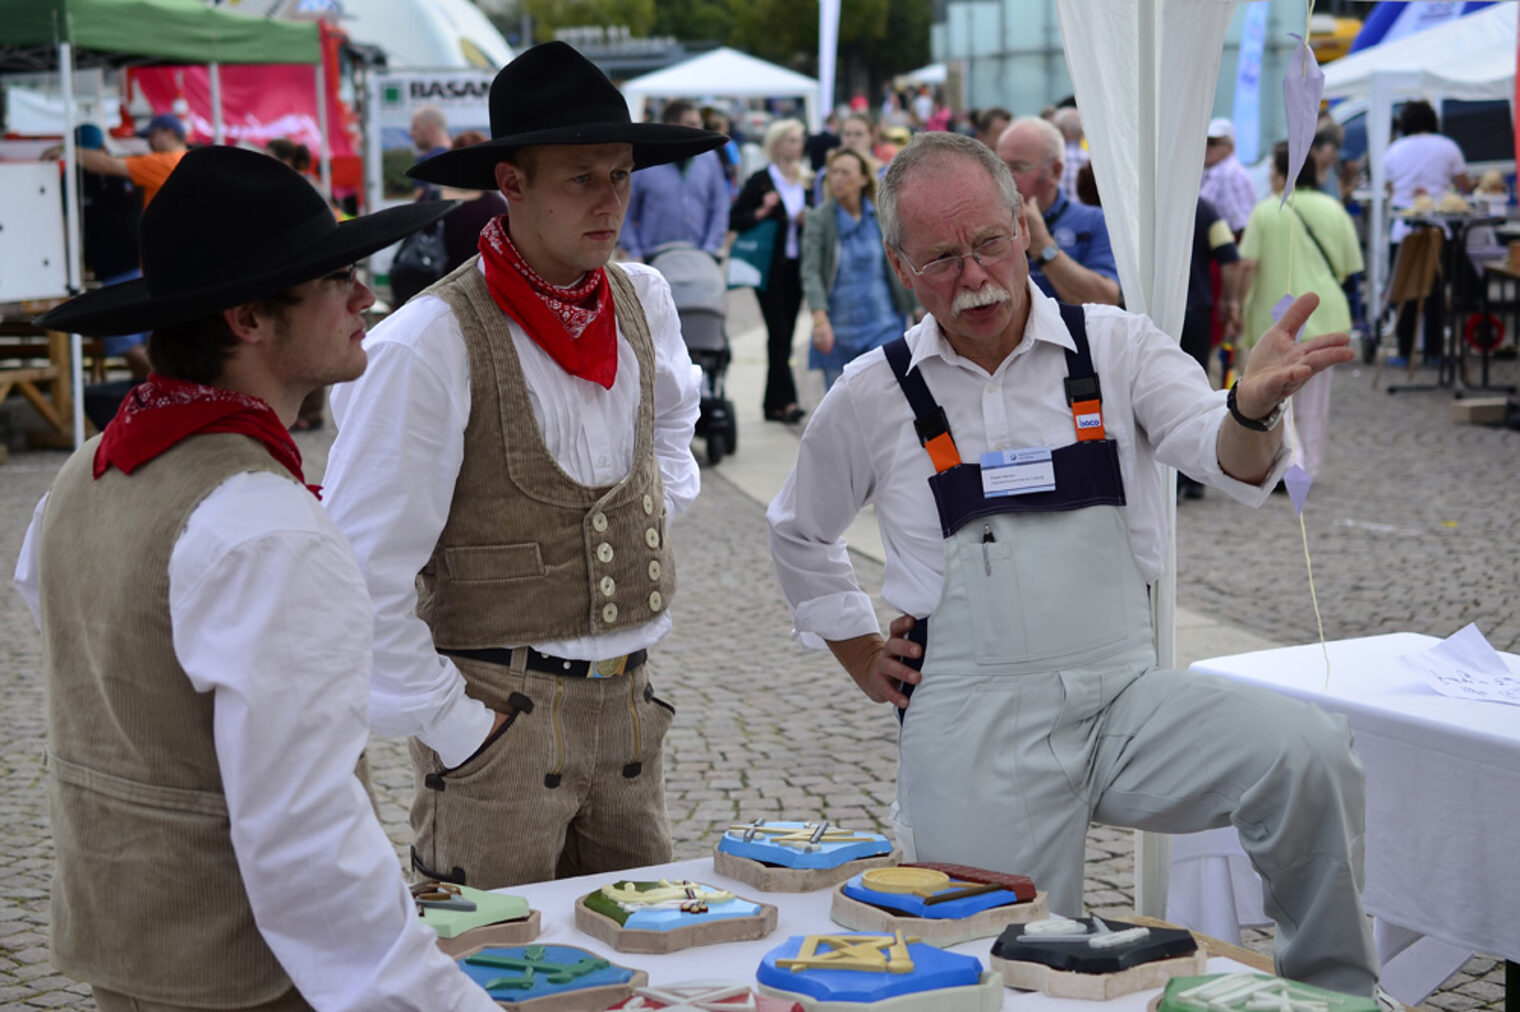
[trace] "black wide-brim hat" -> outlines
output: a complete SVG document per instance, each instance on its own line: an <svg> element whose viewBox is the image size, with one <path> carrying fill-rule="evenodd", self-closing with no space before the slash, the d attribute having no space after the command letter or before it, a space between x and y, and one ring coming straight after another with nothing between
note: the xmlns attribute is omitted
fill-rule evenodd
<svg viewBox="0 0 1520 1012"><path fill-rule="evenodd" d="M187 152L141 216L139 230L143 278L88 292L40 316L35 323L44 328L95 336L140 332L187 321L282 292L350 264L434 222L455 205L452 201L423 201L338 223L325 199L305 178L270 155L244 149L216 145Z"/></svg>
<svg viewBox="0 0 1520 1012"><path fill-rule="evenodd" d="M488 96L492 140L431 156L408 169L406 174L421 181L472 190L496 190L495 166L522 148L541 145L580 145L627 143L632 145L635 170L684 159L721 147L729 138L719 133L675 125L633 123L624 97L600 69L565 42L553 41L528 49L502 69L494 79Z"/></svg>

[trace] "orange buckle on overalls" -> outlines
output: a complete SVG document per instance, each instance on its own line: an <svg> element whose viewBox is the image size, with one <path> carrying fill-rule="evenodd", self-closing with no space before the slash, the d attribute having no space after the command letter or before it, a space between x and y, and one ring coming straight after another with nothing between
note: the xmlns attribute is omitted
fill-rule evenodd
<svg viewBox="0 0 1520 1012"><path fill-rule="evenodd" d="M919 438L929 455L937 473L942 473L962 464L959 453L949 429L948 422L942 407L937 407L934 414L926 418L915 418L915 429Z"/></svg>
<svg viewBox="0 0 1520 1012"><path fill-rule="evenodd" d="M1071 404L1076 432L1077 441L1100 440L1106 438L1101 411L1101 401L1096 399L1077 402Z"/></svg>
<svg viewBox="0 0 1520 1012"><path fill-rule="evenodd" d="M924 445L938 474L960 465L961 461L957 448L950 434L946 432L930 439Z"/></svg>
<svg viewBox="0 0 1520 1012"><path fill-rule="evenodd" d="M1082 377L1068 377L1065 382L1067 398L1072 410L1077 441L1104 440L1105 434L1101 409L1101 390L1096 374Z"/></svg>

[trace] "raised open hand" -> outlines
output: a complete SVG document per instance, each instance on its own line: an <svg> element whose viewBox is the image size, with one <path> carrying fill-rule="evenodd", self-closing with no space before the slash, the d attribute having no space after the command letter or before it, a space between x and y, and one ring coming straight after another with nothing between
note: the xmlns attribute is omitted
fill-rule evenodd
<svg viewBox="0 0 1520 1012"><path fill-rule="evenodd" d="M1308 293L1298 298L1283 314L1277 323L1262 336L1251 353L1246 370L1239 380L1236 392L1236 404L1241 414L1248 418L1265 418L1283 401L1303 386L1311 376L1335 364L1351 361L1355 356L1349 345L1349 335L1342 333L1329 334L1301 342L1294 339L1319 304L1318 295Z"/></svg>

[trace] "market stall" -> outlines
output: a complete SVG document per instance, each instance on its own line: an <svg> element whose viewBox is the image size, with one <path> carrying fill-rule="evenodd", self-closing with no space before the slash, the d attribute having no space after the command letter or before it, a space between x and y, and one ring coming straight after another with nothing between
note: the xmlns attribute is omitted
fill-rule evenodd
<svg viewBox="0 0 1520 1012"><path fill-rule="evenodd" d="M81 67L165 63L204 64L320 64L319 28L314 24L256 19L207 7L196 0L0 0L0 73L54 71L60 75L65 121L62 125L65 178L75 179L76 153L74 141L74 70ZM49 293L33 293L33 297L67 297L83 289L78 199L74 186L65 186L64 195L67 265L65 290ZM68 344L72 391L71 410L75 445L84 442L81 339L75 334ZM3 199L29 199L29 195L10 192ZM0 236L0 241L25 241L22 236Z"/></svg>
<svg viewBox="0 0 1520 1012"><path fill-rule="evenodd" d="M720 47L667 68L629 80L620 86L635 122L643 120L647 98L684 98L698 100L710 97L753 98L802 98L805 111L805 119L811 129L816 129L821 121L817 103L819 85L817 80L726 47Z"/></svg>

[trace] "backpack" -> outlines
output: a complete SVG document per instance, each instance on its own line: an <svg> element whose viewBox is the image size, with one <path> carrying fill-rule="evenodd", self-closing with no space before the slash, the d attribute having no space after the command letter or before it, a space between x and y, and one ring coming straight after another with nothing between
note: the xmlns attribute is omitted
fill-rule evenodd
<svg viewBox="0 0 1520 1012"><path fill-rule="evenodd" d="M398 308L413 296L444 276L447 262L447 253L444 240L444 223L441 219L403 239L392 262L389 273L393 309Z"/></svg>

